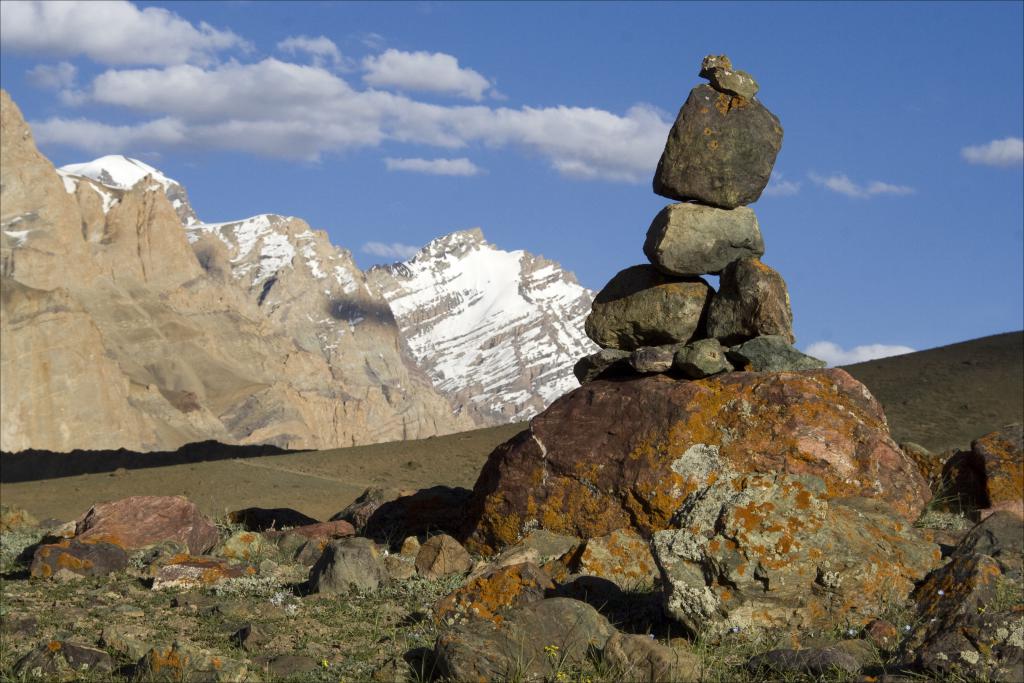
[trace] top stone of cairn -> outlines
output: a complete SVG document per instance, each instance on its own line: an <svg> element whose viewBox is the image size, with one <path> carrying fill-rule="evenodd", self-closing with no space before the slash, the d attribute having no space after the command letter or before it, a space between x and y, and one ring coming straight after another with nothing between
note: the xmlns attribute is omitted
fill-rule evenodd
<svg viewBox="0 0 1024 683"><path fill-rule="evenodd" d="M653 189L657 194L680 201L693 201L728 209L749 204L757 200L767 184L782 142L783 131L778 118L753 97L759 87L749 74L733 69L729 57L710 55L703 60L700 74L710 80L711 85L699 85L693 89L681 109L671 130L654 178Z"/></svg>

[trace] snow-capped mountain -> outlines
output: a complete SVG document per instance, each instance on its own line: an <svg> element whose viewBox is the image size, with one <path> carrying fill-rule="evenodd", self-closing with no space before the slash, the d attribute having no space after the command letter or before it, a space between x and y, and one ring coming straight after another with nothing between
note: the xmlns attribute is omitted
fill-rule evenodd
<svg viewBox="0 0 1024 683"><path fill-rule="evenodd" d="M558 264L522 250L504 251L487 242L479 228L451 234L431 242L409 261L370 269L368 277L387 299L409 350L438 389L468 411L483 425L528 419L561 395L579 385L571 370L577 358L594 352L597 347L583 334L584 323L594 295Z"/></svg>

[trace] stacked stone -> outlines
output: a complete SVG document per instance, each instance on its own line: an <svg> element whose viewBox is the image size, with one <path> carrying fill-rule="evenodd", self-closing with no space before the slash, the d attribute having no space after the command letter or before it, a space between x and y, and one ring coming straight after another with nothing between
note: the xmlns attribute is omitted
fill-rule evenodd
<svg viewBox="0 0 1024 683"><path fill-rule="evenodd" d="M655 218L648 231L643 250L651 263L629 267L615 275L595 298L585 331L603 350L580 360L573 370L581 383L609 374L666 373L697 379L732 370L776 371L821 368L825 363L799 352L793 346L792 315L786 284L780 274L760 261L765 249L755 213L746 206L759 198L768 181L784 135L778 119L755 98L759 86L748 73L733 69L729 57L709 55L703 60L700 75L711 83L698 85L690 93L671 130L653 181L655 193L681 202L666 206ZM720 287L716 293L701 275L720 275Z"/></svg>

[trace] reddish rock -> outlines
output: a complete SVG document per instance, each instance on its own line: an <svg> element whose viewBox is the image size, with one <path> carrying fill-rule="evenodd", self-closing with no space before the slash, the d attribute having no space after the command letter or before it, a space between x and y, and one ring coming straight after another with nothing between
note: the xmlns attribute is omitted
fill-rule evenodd
<svg viewBox="0 0 1024 683"><path fill-rule="evenodd" d="M881 406L862 385L840 369L784 373L730 373L696 381L682 381L659 375L623 380L596 380L562 397L531 421L530 427L491 453L475 486L464 532L469 549L485 555L515 543L534 527L588 539L631 527L647 539L656 531L671 527L671 520L690 495L718 475L702 466L700 456L684 461L687 454L711 448L738 473L782 473L818 476L824 483L823 499L859 496L882 499L907 521L916 519L931 493L913 462L892 442Z"/></svg>
<svg viewBox="0 0 1024 683"><path fill-rule="evenodd" d="M362 533L369 519L380 506L393 498L388 496L384 489L377 487L372 487L367 489L345 508L331 517L331 521L343 520L351 523L358 532Z"/></svg>
<svg viewBox="0 0 1024 683"><path fill-rule="evenodd" d="M135 496L119 500L95 505L76 523L76 536L79 540L105 541L129 550L143 549L170 540L179 541L187 545L190 553L201 554L213 548L218 540L217 528L211 520L201 513L195 505L182 496Z"/></svg>
<svg viewBox="0 0 1024 683"><path fill-rule="evenodd" d="M949 459L943 470L944 477L951 487L950 494L956 496L961 505L982 511L982 515L999 510L1006 510L1024 518L1024 430L1018 422L979 438L972 442L970 451L957 453Z"/></svg>
<svg viewBox="0 0 1024 683"><path fill-rule="evenodd" d="M444 534L429 538L421 547L416 557L415 564L419 575L431 580L458 573L463 573L472 568L473 562L465 548L454 537Z"/></svg>
<svg viewBox="0 0 1024 683"><path fill-rule="evenodd" d="M435 606L435 620L441 624L453 624L468 618L479 618L498 623L502 620L501 612L513 607L544 599L547 591L555 588L549 576L534 563L522 563L493 569L469 581L457 590L441 599Z"/></svg>
<svg viewBox="0 0 1024 683"><path fill-rule="evenodd" d="M276 531L267 531L266 535L277 542L278 549L286 557L294 559L300 563L309 566L315 563L329 543L335 539L354 536L356 532L352 524L343 520L324 522L293 528L284 532Z"/></svg>
<svg viewBox="0 0 1024 683"><path fill-rule="evenodd" d="M161 566L153 568L154 574L153 590L159 590L172 588L179 589L201 588L210 586L224 580L255 575L256 569L250 566L231 563L220 558L205 556L180 555L171 559Z"/></svg>
<svg viewBox="0 0 1024 683"><path fill-rule="evenodd" d="M899 641L899 632L896 626L890 622L884 619L874 619L865 626L863 634L864 638L869 641L878 649L884 651L892 650Z"/></svg>
<svg viewBox="0 0 1024 683"><path fill-rule="evenodd" d="M121 547L109 543L98 541L91 542L74 539L39 546L34 553L30 569L30 576L37 578L52 578L69 574L81 576L100 576L125 569L128 564L128 555Z"/></svg>

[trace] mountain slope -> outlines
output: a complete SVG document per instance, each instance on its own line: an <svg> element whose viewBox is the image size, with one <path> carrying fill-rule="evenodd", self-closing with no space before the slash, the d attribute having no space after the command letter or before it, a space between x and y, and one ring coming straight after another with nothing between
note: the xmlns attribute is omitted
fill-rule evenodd
<svg viewBox="0 0 1024 683"><path fill-rule="evenodd" d="M413 357L438 389L471 414L479 424L498 424L530 418L559 396L579 386L571 371L576 359L597 349L582 330L594 296L556 263L520 250L507 253L486 242L479 228L435 239L409 261L371 269L367 276L387 300Z"/></svg>

